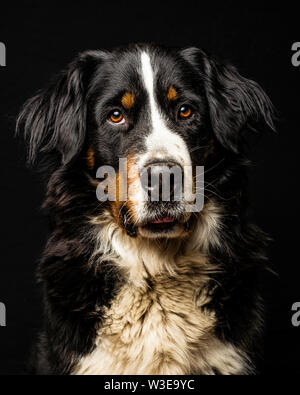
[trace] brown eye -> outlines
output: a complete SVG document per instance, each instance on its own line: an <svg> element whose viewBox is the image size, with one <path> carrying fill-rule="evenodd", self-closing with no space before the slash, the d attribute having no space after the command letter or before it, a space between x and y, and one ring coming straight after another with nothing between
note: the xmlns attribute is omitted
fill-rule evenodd
<svg viewBox="0 0 300 395"><path fill-rule="evenodd" d="M188 106L185 105L180 107L179 114L180 118L185 119L189 118L192 114L192 109Z"/></svg>
<svg viewBox="0 0 300 395"><path fill-rule="evenodd" d="M118 123L122 122L124 118L122 113L118 110L114 110L110 113L109 117L110 121L112 121L114 123Z"/></svg>

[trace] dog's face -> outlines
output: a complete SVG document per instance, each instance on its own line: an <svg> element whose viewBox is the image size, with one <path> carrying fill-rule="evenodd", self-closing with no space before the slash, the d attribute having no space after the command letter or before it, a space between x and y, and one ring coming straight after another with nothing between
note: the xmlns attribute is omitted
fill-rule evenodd
<svg viewBox="0 0 300 395"><path fill-rule="evenodd" d="M125 202L117 196L116 201L111 203L111 209L117 221L122 216L122 223L126 226L135 226L139 234L145 237L177 237L185 233L190 216L189 205L195 201L186 194L176 201L172 196L180 184L189 183L191 192L194 188L195 166L204 162L204 158L209 148L211 133L207 123L207 106L203 87L197 81L197 76L178 55L144 49L120 53L112 56L100 67L95 79L92 82L93 92L93 104L90 109L90 117L92 126L89 131L91 136L90 154L92 151L96 162L92 167L98 167L104 164L118 168L119 158L127 158L127 174L128 198ZM168 172L178 169L178 176L169 174L169 185L170 196L166 200L162 195L162 183L167 181ZM143 185L141 174L146 176L147 185ZM161 182L154 176L160 174ZM154 196L157 188L158 197ZM117 175L117 182L121 179Z"/></svg>
<svg viewBox="0 0 300 395"><path fill-rule="evenodd" d="M258 85L240 76L234 68L219 64L198 49L168 50L159 47L140 45L116 50L112 52L87 52L79 56L55 84L29 102L21 116L21 120L25 119L25 128L30 137L30 158L32 161L40 150L59 153L62 166L73 166L81 157L82 170L95 177L97 168L110 165L117 171L111 182L116 184L116 200L106 204L117 223L131 235L152 238L169 238L182 237L188 232L191 215L190 206L195 203L196 177L195 166L214 167L222 157L238 156L240 152L240 135L242 130L251 127L261 118L272 127L271 105L267 97ZM119 171L119 158L126 159L126 181ZM190 193L181 194L179 198L174 198L179 189L186 185L190 185ZM119 189L126 184L127 198L121 198ZM162 191L165 181L170 195L166 199Z"/></svg>

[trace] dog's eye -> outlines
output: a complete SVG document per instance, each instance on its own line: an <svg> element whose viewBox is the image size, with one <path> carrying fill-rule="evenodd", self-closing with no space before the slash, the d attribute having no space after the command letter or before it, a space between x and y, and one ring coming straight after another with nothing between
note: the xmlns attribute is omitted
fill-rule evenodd
<svg viewBox="0 0 300 395"><path fill-rule="evenodd" d="M179 112L179 117L182 119L186 119L190 117L191 117L192 113L192 111L191 107L187 106L188 105L184 105L180 107Z"/></svg>
<svg viewBox="0 0 300 395"><path fill-rule="evenodd" d="M114 123L122 123L120 122L124 121L124 117L122 113L120 112L122 111L117 110L113 110L109 115L109 120Z"/></svg>

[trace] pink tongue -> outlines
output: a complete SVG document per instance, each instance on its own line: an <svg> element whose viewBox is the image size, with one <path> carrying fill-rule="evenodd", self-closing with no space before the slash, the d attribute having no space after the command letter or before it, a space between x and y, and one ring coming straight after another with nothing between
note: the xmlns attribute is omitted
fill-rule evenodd
<svg viewBox="0 0 300 395"><path fill-rule="evenodd" d="M151 221L152 224L161 224L170 223L174 222L174 218L170 217L164 217L158 220Z"/></svg>

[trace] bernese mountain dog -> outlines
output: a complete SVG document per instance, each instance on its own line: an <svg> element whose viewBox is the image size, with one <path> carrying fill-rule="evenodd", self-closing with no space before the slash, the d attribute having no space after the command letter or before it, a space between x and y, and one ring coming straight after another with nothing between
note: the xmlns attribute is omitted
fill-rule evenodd
<svg viewBox="0 0 300 395"><path fill-rule="evenodd" d="M133 44L109 51L99 50L82 52L47 88L26 102L17 122L17 130L23 129L28 143L28 162L37 163L45 181L46 195L43 206L49 215L51 232L38 267L38 278L42 285L44 300L44 325L34 349L30 365L32 374L81 374L235 375L255 373L257 356L260 352L263 321L263 306L259 284L265 265L266 235L250 221L247 206L247 135L260 130L274 127L273 107L267 95L257 83L241 76L235 67L220 61L197 48L172 49L150 44ZM184 196L180 199L163 199L160 191L163 173L173 165L182 170L183 184L189 180L196 191L195 167L204 167L203 207L197 212L190 210L192 202ZM95 191L105 181L115 185L116 198L100 201ZM148 192L141 181L141 173L158 174L159 182L154 183L148 178ZM107 165L116 172L99 178L98 170ZM120 157L126 160L127 178L120 175ZM120 179L130 190L130 196L120 196ZM177 186L175 178L170 176L169 186L173 196ZM158 185L158 199L150 199L149 191L156 190Z"/></svg>

